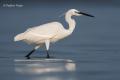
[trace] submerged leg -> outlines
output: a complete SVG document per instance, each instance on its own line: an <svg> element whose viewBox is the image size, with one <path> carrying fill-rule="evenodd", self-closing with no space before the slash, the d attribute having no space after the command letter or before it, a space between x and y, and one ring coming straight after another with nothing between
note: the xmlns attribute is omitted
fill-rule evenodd
<svg viewBox="0 0 120 80"><path fill-rule="evenodd" d="M50 41L48 40L46 40L45 43L46 48L47 52L46 50L47 55L46 58L50 58L49 54L48 50L49 52Z"/></svg>
<svg viewBox="0 0 120 80"><path fill-rule="evenodd" d="M37 46L25 56L27 59L30 59L30 55L34 52L40 47L38 46Z"/></svg>

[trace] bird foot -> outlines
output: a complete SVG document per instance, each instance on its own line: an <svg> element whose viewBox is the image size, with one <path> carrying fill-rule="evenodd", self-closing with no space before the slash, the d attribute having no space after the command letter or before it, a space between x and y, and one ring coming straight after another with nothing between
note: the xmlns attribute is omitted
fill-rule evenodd
<svg viewBox="0 0 120 80"><path fill-rule="evenodd" d="M25 59L30 59L30 57L28 56L24 56L27 58Z"/></svg>
<svg viewBox="0 0 120 80"><path fill-rule="evenodd" d="M47 54L46 58L50 58L49 54L48 56Z"/></svg>

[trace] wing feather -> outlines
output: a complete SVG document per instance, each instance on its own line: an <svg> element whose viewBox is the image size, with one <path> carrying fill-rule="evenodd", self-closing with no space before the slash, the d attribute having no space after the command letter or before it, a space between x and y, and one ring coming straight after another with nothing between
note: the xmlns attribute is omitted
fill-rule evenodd
<svg viewBox="0 0 120 80"><path fill-rule="evenodd" d="M32 43L39 41L43 41L47 39L49 39L57 35L57 34L62 27L62 24L58 22L53 22L45 24L39 26L27 29L24 33L25 35L25 39L23 40L28 40L26 41L31 43L34 42Z"/></svg>

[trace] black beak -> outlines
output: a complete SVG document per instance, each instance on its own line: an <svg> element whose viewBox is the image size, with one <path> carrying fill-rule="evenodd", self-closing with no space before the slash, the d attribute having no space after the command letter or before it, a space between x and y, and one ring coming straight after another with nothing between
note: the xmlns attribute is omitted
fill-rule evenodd
<svg viewBox="0 0 120 80"><path fill-rule="evenodd" d="M94 16L93 15L82 12L78 12L76 13L80 14L91 17L96 17Z"/></svg>

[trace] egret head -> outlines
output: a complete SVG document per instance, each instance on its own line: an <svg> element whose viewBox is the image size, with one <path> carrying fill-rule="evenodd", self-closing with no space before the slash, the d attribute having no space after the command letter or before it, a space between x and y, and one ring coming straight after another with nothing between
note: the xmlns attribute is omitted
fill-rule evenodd
<svg viewBox="0 0 120 80"><path fill-rule="evenodd" d="M70 9L67 13L74 16L79 16L83 15L91 17L95 17L93 15L82 12L75 9Z"/></svg>

